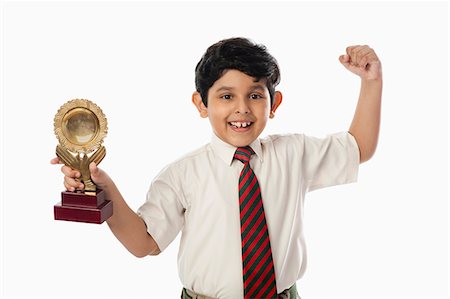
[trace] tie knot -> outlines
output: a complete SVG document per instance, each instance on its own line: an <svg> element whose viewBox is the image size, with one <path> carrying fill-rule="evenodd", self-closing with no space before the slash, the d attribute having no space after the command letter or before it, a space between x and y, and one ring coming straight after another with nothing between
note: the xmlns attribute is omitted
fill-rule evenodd
<svg viewBox="0 0 450 299"><path fill-rule="evenodd" d="M248 163L252 154L254 154L254 153L253 149L249 146L245 146L247 147L238 147L234 155L234 158L237 159L243 163Z"/></svg>

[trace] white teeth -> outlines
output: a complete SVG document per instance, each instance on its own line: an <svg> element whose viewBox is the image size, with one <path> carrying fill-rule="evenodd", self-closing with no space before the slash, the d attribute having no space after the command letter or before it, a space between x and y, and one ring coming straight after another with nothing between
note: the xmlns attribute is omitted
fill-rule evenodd
<svg viewBox="0 0 450 299"><path fill-rule="evenodd" d="M230 122L230 124L238 128L244 127L242 128L244 128L251 125L251 122Z"/></svg>

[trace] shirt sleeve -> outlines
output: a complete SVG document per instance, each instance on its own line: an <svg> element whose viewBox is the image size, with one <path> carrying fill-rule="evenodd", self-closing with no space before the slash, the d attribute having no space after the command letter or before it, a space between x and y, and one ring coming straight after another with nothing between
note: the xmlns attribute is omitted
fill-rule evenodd
<svg viewBox="0 0 450 299"><path fill-rule="evenodd" d="M346 132L339 133L330 135L325 138L319 138L304 136L304 152L302 160L303 172L304 172L307 185L307 191L311 191L330 186L351 183L357 180L360 158L359 148L355 139L350 133Z"/></svg>
<svg viewBox="0 0 450 299"><path fill-rule="evenodd" d="M184 225L184 213L185 209L183 205L178 178L174 174L169 166L160 172L156 178L152 182L148 192L146 202L138 209L137 213L144 221L147 227L147 231L157 243L161 252L173 241Z"/></svg>

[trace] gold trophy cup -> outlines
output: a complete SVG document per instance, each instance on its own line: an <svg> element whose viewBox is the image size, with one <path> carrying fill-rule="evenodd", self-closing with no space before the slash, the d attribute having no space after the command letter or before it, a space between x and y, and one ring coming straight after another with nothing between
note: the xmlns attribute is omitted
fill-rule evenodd
<svg viewBox="0 0 450 299"><path fill-rule="evenodd" d="M61 192L62 201L54 206L54 214L55 220L61 220L94 223L102 223L112 215L112 202L105 199L104 191L98 188L91 179L89 168L89 163L94 162L98 165L102 161L106 154L105 148L102 144L107 132L107 120L101 109L94 103L85 99L74 99L61 106L54 118L54 131L59 143L56 148L56 153L59 159L66 165L79 171L81 175L79 179L85 186L84 190L77 190L73 192L67 191Z"/></svg>

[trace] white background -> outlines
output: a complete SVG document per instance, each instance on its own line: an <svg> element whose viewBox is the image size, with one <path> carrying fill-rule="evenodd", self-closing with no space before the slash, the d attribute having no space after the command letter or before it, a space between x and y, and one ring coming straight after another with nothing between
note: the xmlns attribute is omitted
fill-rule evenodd
<svg viewBox="0 0 450 299"><path fill-rule="evenodd" d="M112 234L106 224L100 225L53 221L53 205L58 202L63 186L59 166L50 166L57 142L53 132L53 118L60 106L72 98L86 98L98 103L109 120L109 131L105 143L107 155L101 165L114 179L131 207L136 210L143 202L151 180L168 163L209 141L211 133L208 121L200 118L190 101L194 86L194 67L208 46L222 38L244 36L266 45L279 62L283 74L279 90L284 91L284 101L263 134L297 132L320 136L347 129L351 121L359 90L359 79L339 65L338 57L349 44L368 44L376 50L383 64L384 82L382 125L378 150L373 159L360 167L359 183L315 192L308 195L305 211L305 227L309 261L306 275L297 283L302 298L447 298L449 273L448 136L448 4L425 2L361 2L253 2L220 3L122 2L6 2L2 2L1 117L1 295L10 298L178 298L181 290L176 267L178 239L160 256L137 259L127 252Z"/></svg>

